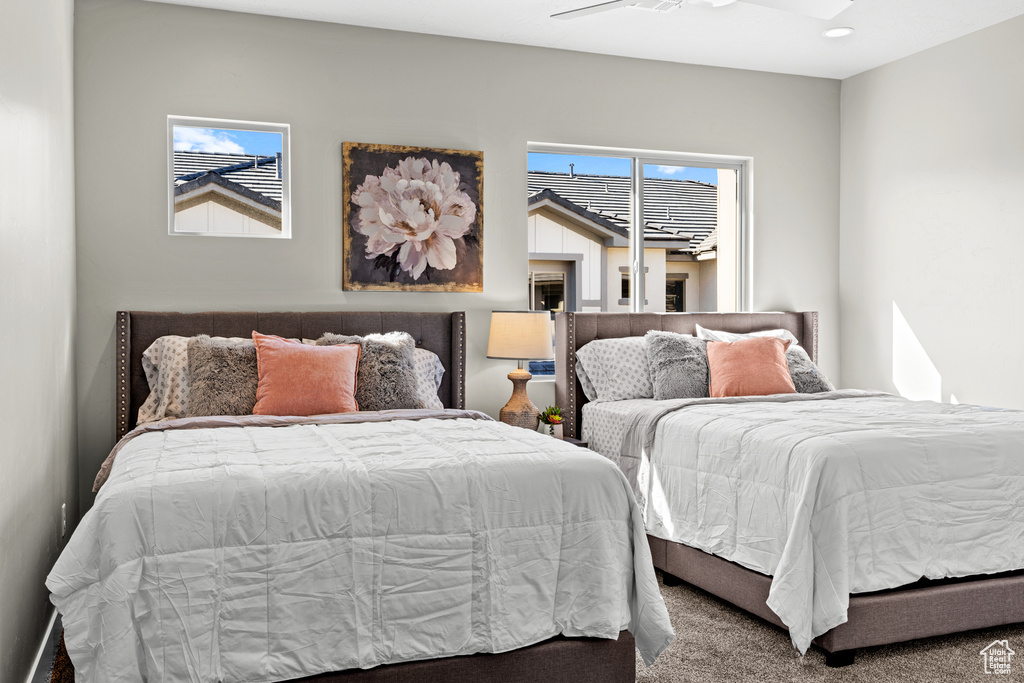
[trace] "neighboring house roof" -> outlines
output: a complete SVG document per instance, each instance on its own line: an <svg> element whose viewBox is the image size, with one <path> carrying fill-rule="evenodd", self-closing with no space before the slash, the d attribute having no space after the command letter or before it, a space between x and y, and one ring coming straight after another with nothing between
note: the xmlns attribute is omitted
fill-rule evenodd
<svg viewBox="0 0 1024 683"><path fill-rule="evenodd" d="M174 189L174 212L184 211L207 202L214 202L281 231L282 223L281 202L254 191L240 184L224 178L216 172L204 172L199 177L177 185Z"/></svg>
<svg viewBox="0 0 1024 683"><path fill-rule="evenodd" d="M708 252L717 250L718 242L718 232L717 227L700 242L692 249L696 253Z"/></svg>
<svg viewBox="0 0 1024 683"><path fill-rule="evenodd" d="M223 178L278 202L282 201L282 180L279 176L278 167L278 160L276 156L258 156L238 154L217 154L213 153L174 151L174 169L175 185L180 185L197 179L210 172L216 173Z"/></svg>
<svg viewBox="0 0 1024 683"><path fill-rule="evenodd" d="M645 240L669 240L690 239L689 245L701 244L717 226L718 199L716 186L698 181L648 178L644 183ZM595 216L620 229L624 235L630 220L629 210L630 177L608 176L530 171L528 175L528 192L531 198L547 189L588 213L589 219L598 222Z"/></svg>

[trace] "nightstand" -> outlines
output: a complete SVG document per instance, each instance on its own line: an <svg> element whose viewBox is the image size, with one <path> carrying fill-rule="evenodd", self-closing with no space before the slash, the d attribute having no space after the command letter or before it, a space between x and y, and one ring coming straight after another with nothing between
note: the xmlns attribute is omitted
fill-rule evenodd
<svg viewBox="0 0 1024 683"><path fill-rule="evenodd" d="M562 440L567 443L572 444L576 446L585 448L588 447L588 442L580 440L575 438L569 437L564 437Z"/></svg>

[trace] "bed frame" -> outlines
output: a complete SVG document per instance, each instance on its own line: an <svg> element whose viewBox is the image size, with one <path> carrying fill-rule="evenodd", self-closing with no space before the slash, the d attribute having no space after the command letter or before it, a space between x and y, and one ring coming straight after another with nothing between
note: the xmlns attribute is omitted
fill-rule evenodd
<svg viewBox="0 0 1024 683"><path fill-rule="evenodd" d="M857 648L1024 622L1024 570L1007 573L933 581L925 580L891 590L850 595L847 622L814 639L814 644L824 649L828 666L852 665ZM565 434L579 439L583 405L588 401L575 375L576 350L593 339L643 336L649 329L694 334L696 324L711 329L741 333L781 327L793 333L816 363L818 352L817 312L745 313L568 313L556 315L556 401L565 415ZM772 578L687 545L649 536L654 566L664 572L666 584L686 581L782 628L786 627L766 603Z"/></svg>
<svg viewBox="0 0 1024 683"><path fill-rule="evenodd" d="M117 392L116 432L118 440L136 424L138 410L150 392L141 363L142 352L158 337L171 334L250 337L252 330L292 338L317 338L326 332L360 335L398 330L410 332L418 346L438 354L445 368L445 379L438 394L446 408L465 408L465 312L457 312L212 312L190 313L125 311L117 312L116 382ZM635 642L629 631L622 631L617 640L593 638L569 638L560 636L523 648L499 654L476 654L378 666L372 669L328 673L301 679L310 683L427 683L470 680L480 683L526 683L536 681L567 683L584 680L602 683L631 683L635 681Z"/></svg>

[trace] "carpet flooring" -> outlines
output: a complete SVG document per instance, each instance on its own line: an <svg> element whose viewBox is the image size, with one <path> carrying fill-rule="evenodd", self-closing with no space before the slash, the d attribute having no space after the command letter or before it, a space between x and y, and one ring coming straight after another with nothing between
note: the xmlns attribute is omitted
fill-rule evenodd
<svg viewBox="0 0 1024 683"><path fill-rule="evenodd" d="M927 683L973 681L1024 681L1024 625L982 630L859 650L852 666L832 669L825 666L823 652L813 646L802 659L793 648L786 632L699 589L684 584L661 587L677 638L650 668L637 657L637 683L700 683L712 681L730 681L760 683L792 682L805 683ZM1007 639L1011 648L1021 654L1011 659L1010 675L985 675L979 651L997 639Z"/></svg>
<svg viewBox="0 0 1024 683"><path fill-rule="evenodd" d="M645 667L637 656L637 683L699 683L712 682L789 683L924 683L984 681L1024 681L1024 625L984 630L859 650L853 666L835 669L825 667L823 653L814 647L803 657L799 657L791 645L787 633L698 589L684 584L677 586L661 586L677 638L651 667ZM1009 675L991 676L984 673L979 651L996 639L1007 639L1011 648L1021 653L1013 658ZM54 661L51 683L74 683L74 671L65 649L62 635Z"/></svg>

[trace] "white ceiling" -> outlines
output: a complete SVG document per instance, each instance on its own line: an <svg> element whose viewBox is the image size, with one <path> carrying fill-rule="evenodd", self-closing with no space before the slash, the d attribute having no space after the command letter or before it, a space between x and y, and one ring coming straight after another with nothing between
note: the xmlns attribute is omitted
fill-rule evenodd
<svg viewBox="0 0 1024 683"><path fill-rule="evenodd" d="M593 4L602 0L152 0L177 4L423 33L622 56L842 79L1023 14L1024 0L858 0L833 20L819 20L743 2L715 8L688 4L664 13L628 7L570 20L550 19L550 14ZM851 26L857 31L851 36L837 39L822 38L822 30L834 26Z"/></svg>

